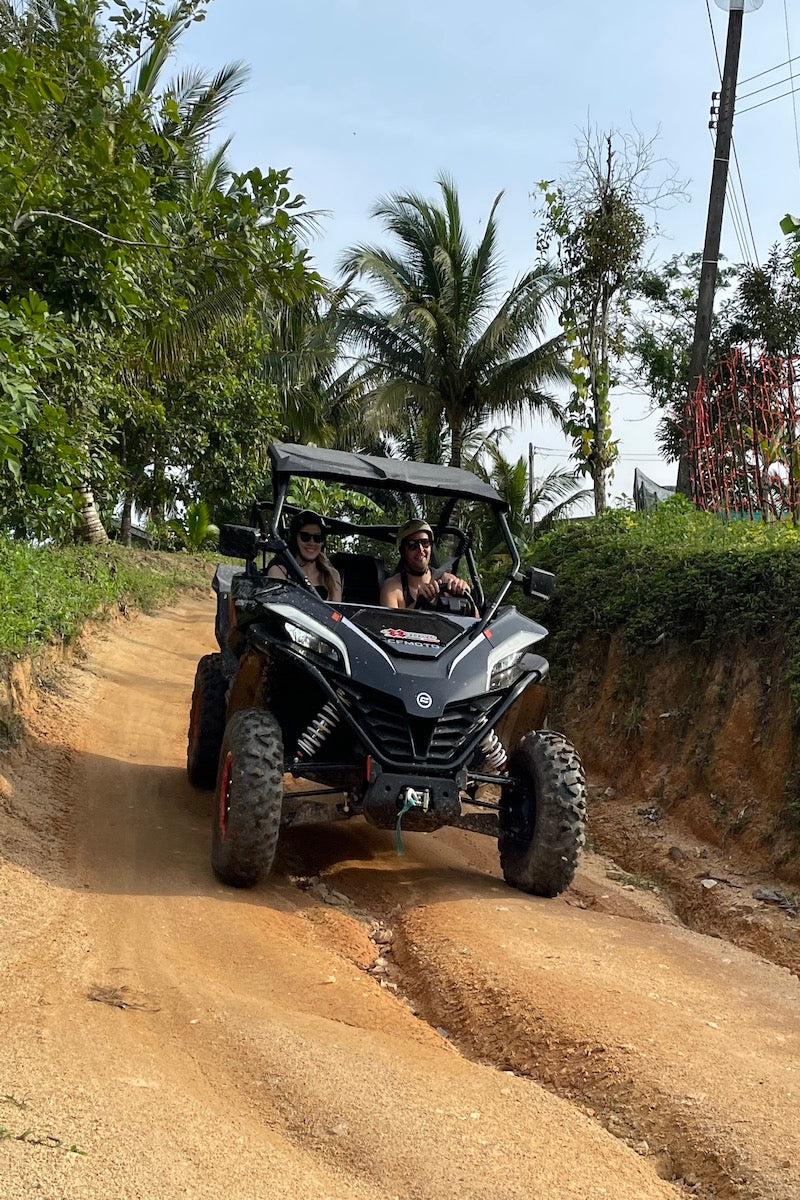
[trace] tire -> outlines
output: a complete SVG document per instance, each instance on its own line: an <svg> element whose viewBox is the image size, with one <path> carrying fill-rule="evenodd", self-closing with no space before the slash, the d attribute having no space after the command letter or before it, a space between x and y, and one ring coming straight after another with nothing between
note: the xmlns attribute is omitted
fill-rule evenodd
<svg viewBox="0 0 800 1200"><path fill-rule="evenodd" d="M195 786L207 790L213 790L216 780L219 757L225 727L227 682L222 669L223 658L221 654L216 653L207 655L200 659L196 673L191 708L187 752L187 771L190 782Z"/></svg>
<svg viewBox="0 0 800 1200"><path fill-rule="evenodd" d="M212 867L218 878L231 887L251 888L272 869L280 827L283 793L283 745L280 727L272 714L265 710L243 710L234 714L226 726L220 754L212 837Z"/></svg>
<svg viewBox="0 0 800 1200"><path fill-rule="evenodd" d="M543 897L555 897L566 889L572 881L586 833L586 784L581 762L572 744L561 734L545 730L530 732L521 739L509 762L508 772L516 787L504 789L500 807L500 833L498 842L501 867L506 882L512 887Z"/></svg>

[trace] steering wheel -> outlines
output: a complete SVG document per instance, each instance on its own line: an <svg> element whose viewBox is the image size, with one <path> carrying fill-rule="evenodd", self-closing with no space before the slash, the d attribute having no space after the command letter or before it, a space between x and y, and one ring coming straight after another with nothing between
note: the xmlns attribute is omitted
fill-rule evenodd
<svg viewBox="0 0 800 1200"><path fill-rule="evenodd" d="M415 606L416 610L427 611L434 611L463 616L472 616L477 608L470 592L466 591L460 595L450 594L446 588L441 587L433 602L422 596L418 596Z"/></svg>

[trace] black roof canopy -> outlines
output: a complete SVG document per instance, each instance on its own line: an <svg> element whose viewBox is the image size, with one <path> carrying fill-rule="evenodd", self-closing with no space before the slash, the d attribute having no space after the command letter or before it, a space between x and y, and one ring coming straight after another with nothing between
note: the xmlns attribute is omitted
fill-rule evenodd
<svg viewBox="0 0 800 1200"><path fill-rule="evenodd" d="M492 486L466 470L435 464L360 454L289 443L274 442L268 447L275 474L333 480L374 488L385 487L393 490L455 497L486 502L503 511L508 510L508 505Z"/></svg>

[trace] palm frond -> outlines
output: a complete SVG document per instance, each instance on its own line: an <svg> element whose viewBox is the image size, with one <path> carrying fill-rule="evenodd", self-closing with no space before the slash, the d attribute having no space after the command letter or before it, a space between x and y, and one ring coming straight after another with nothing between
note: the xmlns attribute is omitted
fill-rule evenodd
<svg viewBox="0 0 800 1200"><path fill-rule="evenodd" d="M492 312L499 275L496 213L503 193L495 196L483 236L476 247L471 246L464 231L456 185L443 173L437 179L441 197L438 205L413 192L381 198L372 211L396 243L390 248L368 245L353 247L344 257L342 267L376 287L382 307L366 305L345 319L344 336L360 354L383 404L396 404L406 413L411 405L436 403L450 430L452 461L460 457L464 435L500 412L515 417L536 411L560 416L560 407L548 388L568 377L563 360L565 345L561 337L546 339L544 333L558 282L549 264L539 263L517 282Z"/></svg>
<svg viewBox="0 0 800 1200"><path fill-rule="evenodd" d="M167 19L164 29L140 64L132 85L132 91L147 96L153 96L156 92L163 67L169 59L185 26L185 16L180 3L175 3L166 15Z"/></svg>

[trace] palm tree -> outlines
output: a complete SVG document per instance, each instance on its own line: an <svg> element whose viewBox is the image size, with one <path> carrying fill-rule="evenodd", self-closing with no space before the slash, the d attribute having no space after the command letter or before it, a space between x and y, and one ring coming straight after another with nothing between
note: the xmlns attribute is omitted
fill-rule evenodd
<svg viewBox="0 0 800 1200"><path fill-rule="evenodd" d="M360 370L357 363L346 363L342 354L340 316L343 305L352 305L353 299L346 287L329 289L324 295L311 293L292 302L276 306L266 317L270 346L264 360L264 376L274 386L286 440L347 449L364 449L364 430L359 401L361 390Z"/></svg>
<svg viewBox="0 0 800 1200"><path fill-rule="evenodd" d="M157 197L169 202L169 242L182 250L168 262L176 303L142 323L139 333L144 347L140 368L128 384L163 396L213 335L226 345L248 314L255 312L267 322L290 300L301 298L318 286L314 276L300 267L300 249L292 262L283 265L263 226L264 238L255 237L231 250L225 246L225 230L231 207L248 187L232 171L226 156L231 138L210 153L207 146L230 101L248 79L248 69L238 61L224 66L211 78L192 68L170 82L162 81L163 70L186 24L184 6L177 0L167 13L165 25L139 62L128 89L129 103L148 105L154 138L140 149L142 160L152 176ZM120 431L120 446L139 447L150 472L145 489L148 495L137 495L137 479L142 480L141 463L124 464L123 528L127 528L134 501L150 506L156 523L161 523L170 500L165 460L158 443L159 431L169 439L168 422L153 421L146 403L143 422L135 410ZM288 220L287 240L314 227L315 214L294 211ZM224 248L208 247L211 230ZM153 272L164 270L164 262L153 259ZM164 241L163 231L154 230L154 241Z"/></svg>
<svg viewBox="0 0 800 1200"><path fill-rule="evenodd" d="M536 530L541 531L551 526L555 521L570 515L579 504L593 495L592 489L579 489L574 471L551 470L544 478L530 480L526 459L522 457L513 462L505 458L497 444L487 440L484 450L489 460L488 469L484 468L481 472L509 505L508 523L517 541L528 543ZM497 545L486 553L490 555L506 547Z"/></svg>
<svg viewBox="0 0 800 1200"><path fill-rule="evenodd" d="M471 246L464 231L455 184L444 174L437 181L443 197L440 206L415 194L394 195L379 201L372 212L399 243L399 251L363 245L347 251L342 269L371 281L381 295L385 308L360 306L343 315L344 330L363 356L366 399L374 415L389 422L411 408L433 425L443 417L448 432L450 465L461 466L464 435L500 413L512 418L543 411L559 419L562 411L547 387L567 378L562 335L544 339L544 330L557 282L551 267L541 263L527 273L497 302L500 269L495 215L502 193L495 197L483 237L476 247Z"/></svg>

